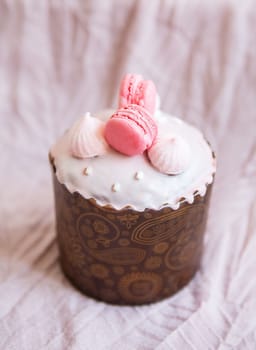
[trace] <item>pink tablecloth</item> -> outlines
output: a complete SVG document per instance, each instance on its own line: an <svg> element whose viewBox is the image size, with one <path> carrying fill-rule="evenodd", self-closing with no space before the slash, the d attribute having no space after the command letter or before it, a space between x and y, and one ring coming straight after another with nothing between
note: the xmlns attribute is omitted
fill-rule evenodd
<svg viewBox="0 0 256 350"><path fill-rule="evenodd" d="M142 1L60 1L16 1L0 0L0 143L1 147L0 256L0 349L16 350L53 349L122 349L156 350L175 349L256 349L256 202L256 7L255 1ZM115 104L118 84L121 76L127 71L139 72L155 81L162 99L162 108L185 119L201 128L216 150L218 161L218 172L213 193L205 244L205 252L201 268L193 281L177 295L155 305L140 307L116 307L97 302L82 295L71 286L60 271L54 228L53 201L50 171L47 159L48 148L58 136L79 116L87 110L93 111Z"/></svg>

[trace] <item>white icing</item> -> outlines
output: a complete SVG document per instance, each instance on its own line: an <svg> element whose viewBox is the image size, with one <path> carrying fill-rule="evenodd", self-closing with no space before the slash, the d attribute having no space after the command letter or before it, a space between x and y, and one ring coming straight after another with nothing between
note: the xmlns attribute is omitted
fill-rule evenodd
<svg viewBox="0 0 256 350"><path fill-rule="evenodd" d="M60 183L64 184L68 190L72 193L76 191L86 198L94 198L99 205L110 205L117 209L119 209L129 206L138 211L142 211L146 208L156 209L157 210L165 206L175 209L179 208L181 198L188 202L192 203L196 193L204 197L207 185L212 183L216 167L215 159L213 158L211 149L200 132L194 127L184 122L161 111L158 111L154 114L158 124L158 133L159 137L165 137L168 132L178 134L186 140L189 145L192 156L189 166L182 174L173 176L163 174L154 168L149 161L146 154L131 157L123 155L110 148L104 156L94 158L82 159L77 159L69 154L68 147L67 134L64 134L51 150L51 155L53 156L56 169L56 175ZM106 120L113 114L113 110L107 110L97 114L98 119ZM93 176L84 176L83 170L89 167L93 168ZM143 172L143 180L139 181L134 180L135 174L139 172ZM113 192L113 185L116 185L117 191Z"/></svg>

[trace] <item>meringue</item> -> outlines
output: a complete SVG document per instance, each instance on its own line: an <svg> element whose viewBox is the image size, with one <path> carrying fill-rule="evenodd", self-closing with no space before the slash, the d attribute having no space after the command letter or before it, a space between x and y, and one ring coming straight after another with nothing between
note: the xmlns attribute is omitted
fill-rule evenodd
<svg viewBox="0 0 256 350"><path fill-rule="evenodd" d="M159 94L157 94L156 97L156 110L157 112L160 108L161 102Z"/></svg>
<svg viewBox="0 0 256 350"><path fill-rule="evenodd" d="M105 123L98 119L91 116L90 113L86 113L86 115L82 116L71 128L68 132L69 134L69 147L71 155L77 158L89 158L103 155L107 152L108 146L104 138L103 134Z"/></svg>
<svg viewBox="0 0 256 350"><path fill-rule="evenodd" d="M173 135L166 138L158 138L152 146L148 151L148 155L149 159L153 166L161 172L165 174L172 175L176 175L180 174L186 170L189 165L191 157L190 149L188 144L184 138L178 135Z"/></svg>

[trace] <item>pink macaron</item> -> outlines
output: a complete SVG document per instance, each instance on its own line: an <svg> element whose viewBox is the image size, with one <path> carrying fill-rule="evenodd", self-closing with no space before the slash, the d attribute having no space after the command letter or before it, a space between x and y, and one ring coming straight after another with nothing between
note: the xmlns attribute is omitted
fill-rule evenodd
<svg viewBox="0 0 256 350"><path fill-rule="evenodd" d="M123 79L120 86L119 99L119 108L123 108L130 104L136 104L141 106L148 110L152 115L155 113L156 107L156 103L157 97L156 88L154 84L151 80L143 80L143 76L136 74L126 74Z"/></svg>
<svg viewBox="0 0 256 350"><path fill-rule="evenodd" d="M130 104L114 113L112 117L108 121L105 127L104 136L109 145L119 152L129 156L141 154L151 146L157 135L157 127L156 123L148 111L142 106L134 104Z"/></svg>

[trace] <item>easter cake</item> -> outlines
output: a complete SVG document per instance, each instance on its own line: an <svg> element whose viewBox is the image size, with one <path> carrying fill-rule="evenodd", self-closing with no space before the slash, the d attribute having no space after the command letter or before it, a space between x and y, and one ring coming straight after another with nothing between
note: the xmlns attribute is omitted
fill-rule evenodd
<svg viewBox="0 0 256 350"><path fill-rule="evenodd" d="M160 300L173 294L189 282L199 268L211 188L216 168L215 157L209 145L199 130L180 119L164 112L159 109L159 100L154 83L136 74L127 74L121 82L119 94L119 107L115 110L107 109L93 115L87 113L76 121L72 127L62 136L50 150L50 159L53 170L57 231L61 265L66 276L85 294L110 303L131 305L149 303Z"/></svg>

